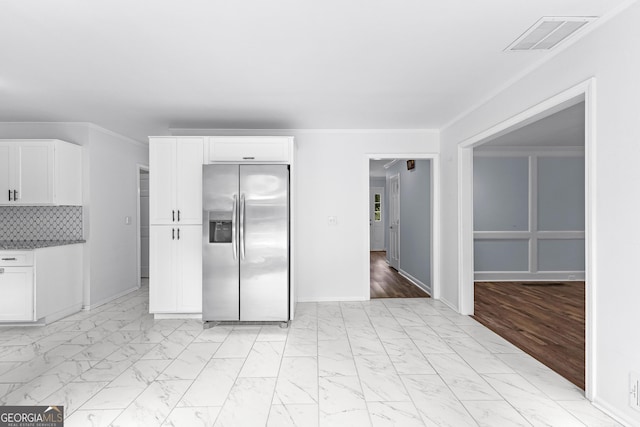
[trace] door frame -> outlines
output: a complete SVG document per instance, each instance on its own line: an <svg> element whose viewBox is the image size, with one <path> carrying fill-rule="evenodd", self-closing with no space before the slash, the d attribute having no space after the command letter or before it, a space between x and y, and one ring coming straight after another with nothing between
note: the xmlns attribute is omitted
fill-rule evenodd
<svg viewBox="0 0 640 427"><path fill-rule="evenodd" d="M381 199L380 204L381 202L381 218L380 222L382 222L381 227L382 225L383 237L383 251L387 243L384 234L384 220L387 214L386 210L384 207L386 200L385 191L385 187L375 186L370 186L369 189L370 196L369 201L369 208L370 222L372 228L375 223L375 218L372 218L373 210L373 204L376 202L371 200L371 194L372 190L378 189L383 191L380 191ZM370 247L370 252L375 250ZM374 192L374 194L378 193L378 192ZM369 229L373 231L373 228ZM375 249L378 251L381 249Z"/></svg>
<svg viewBox="0 0 640 427"><path fill-rule="evenodd" d="M396 218L399 224L400 218L400 197L401 189L400 176L400 172L390 176L387 181L387 185L389 193L391 195L392 183L393 181L397 181L397 206L391 207L393 200L391 196L389 198L389 211L394 210L394 218ZM390 266L394 268L400 273L400 229L398 226L395 232L396 236L397 250L397 266L394 266L392 259L391 253L388 253L387 259ZM389 252L391 252L391 241L392 243L391 234L391 214L389 217Z"/></svg>
<svg viewBox="0 0 640 427"><path fill-rule="evenodd" d="M136 211L136 242L137 264L137 287L140 288L141 286L141 234L140 230L141 218L141 206L140 202L141 192L141 181L140 177L142 171L147 171L145 172L150 173L148 165L136 164L136 185L137 190Z"/></svg>
<svg viewBox="0 0 640 427"><path fill-rule="evenodd" d="M431 160L431 208L432 212L431 231L431 259L432 271L431 275L432 289L432 299L440 299L441 294L440 273L441 269L440 260L441 243L440 236L441 229L440 208L440 155L436 153L369 153L364 155L363 159L365 172L362 176L362 188L367 190L362 192L363 196L362 211L363 218L361 231L365 245L363 249L362 274L364 279L362 285L362 294L365 300L370 300L370 254L369 208L369 186L370 160L382 158L387 159L403 159L407 158Z"/></svg>
<svg viewBox="0 0 640 427"><path fill-rule="evenodd" d="M474 265L473 242L473 149L492 139L522 127L583 100L585 104L585 325L585 395L591 401L595 395L596 340L595 325L597 287L595 271L596 249L596 167L595 159L596 151L596 78L590 78L478 134L459 143L457 148L458 160L458 296L458 306L461 314L472 315L474 310Z"/></svg>

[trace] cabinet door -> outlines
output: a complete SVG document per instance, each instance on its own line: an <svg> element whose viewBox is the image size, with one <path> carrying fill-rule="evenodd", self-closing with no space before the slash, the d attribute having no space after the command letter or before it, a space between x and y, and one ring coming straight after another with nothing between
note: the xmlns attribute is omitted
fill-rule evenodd
<svg viewBox="0 0 640 427"><path fill-rule="evenodd" d="M149 309L151 313L171 313L175 312L177 307L176 300L176 252L175 227L169 226L150 226L150 263L149 290L150 298Z"/></svg>
<svg viewBox="0 0 640 427"><path fill-rule="evenodd" d="M177 210L175 196L176 184L175 161L176 151L176 142L175 138L151 138L150 143L149 173L150 179L150 224L172 224L176 217Z"/></svg>
<svg viewBox="0 0 640 427"><path fill-rule="evenodd" d="M14 203L9 201L9 191L13 190L12 186L11 172L12 174L12 163L11 154L12 150L10 144L0 144L0 204L10 204ZM13 200L13 196L11 196L11 200Z"/></svg>
<svg viewBox="0 0 640 427"><path fill-rule="evenodd" d="M34 321L34 314L33 273L33 267L0 267L0 321Z"/></svg>
<svg viewBox="0 0 640 427"><path fill-rule="evenodd" d="M202 224L202 177L203 155L203 138L177 138L176 175L176 208L179 212L179 224L191 224L198 225Z"/></svg>
<svg viewBox="0 0 640 427"><path fill-rule="evenodd" d="M286 137L246 137L209 137L209 162L215 162L290 162L290 138Z"/></svg>
<svg viewBox="0 0 640 427"><path fill-rule="evenodd" d="M202 312L202 226L183 226L179 227L180 233L178 242L178 297L177 295L178 303L177 312L182 313L198 313Z"/></svg>
<svg viewBox="0 0 640 427"><path fill-rule="evenodd" d="M34 141L32 142L21 142L17 144L18 154L18 182L16 188L18 196L17 203L22 205L29 204L52 204L54 191L54 152L52 142Z"/></svg>

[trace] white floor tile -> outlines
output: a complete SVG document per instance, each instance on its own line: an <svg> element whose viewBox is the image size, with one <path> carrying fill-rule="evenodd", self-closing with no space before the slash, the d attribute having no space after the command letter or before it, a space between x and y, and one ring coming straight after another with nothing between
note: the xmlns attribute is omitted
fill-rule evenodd
<svg viewBox="0 0 640 427"><path fill-rule="evenodd" d="M145 287L88 312L79 313L49 325L29 328L13 327L0 329L0 404L65 404L66 425L99 426L208 426L267 425L271 427L290 426L518 426L618 426L614 421L590 404L582 391L469 317L458 315L442 302L431 299L385 299L355 302L299 303L296 318L289 327L244 325L203 328L199 321L178 319L155 320L148 312L148 291Z"/></svg>
<svg viewBox="0 0 640 427"><path fill-rule="evenodd" d="M456 427L477 426L477 424L462 404L449 389L449 388L438 375L410 375L401 377L412 399L422 418L424 423L428 426Z"/></svg>
<svg viewBox="0 0 640 427"><path fill-rule="evenodd" d="M285 405L272 405L270 411L267 423L267 427L318 427L318 404L287 404Z"/></svg>
<svg viewBox="0 0 640 427"><path fill-rule="evenodd" d="M276 378L238 378L236 382L232 388L226 401L222 408L214 426L219 427L254 426L266 425L272 400L276 382Z"/></svg>
<svg viewBox="0 0 640 427"><path fill-rule="evenodd" d="M192 382L188 380L177 380L175 381L155 381L140 394L112 423L113 427L124 427L154 425L161 425Z"/></svg>
<svg viewBox="0 0 640 427"><path fill-rule="evenodd" d="M275 391L274 403L283 404L316 404L318 401L318 370L317 359L313 357L284 357L282 361Z"/></svg>
<svg viewBox="0 0 640 427"><path fill-rule="evenodd" d="M67 427L109 427L114 420L121 414L122 410L118 409L112 409L110 410L78 410L68 417L65 415L64 425Z"/></svg>
<svg viewBox="0 0 640 427"><path fill-rule="evenodd" d="M280 341L274 342L255 342L249 354L239 375L241 377L277 377L280 368L285 342Z"/></svg>
<svg viewBox="0 0 640 427"><path fill-rule="evenodd" d="M370 421L364 397L358 377L354 376L350 377L324 377L319 379L319 426L365 426L370 425Z"/></svg>
<svg viewBox="0 0 640 427"><path fill-rule="evenodd" d="M182 427L186 426L191 427L209 427L213 425L222 407L177 407L179 408L174 408L170 414L162 425L168 427Z"/></svg>
<svg viewBox="0 0 640 427"><path fill-rule="evenodd" d="M373 427L394 427L398 426L407 427L424 427L424 424L417 410L412 402L369 402L367 405Z"/></svg>

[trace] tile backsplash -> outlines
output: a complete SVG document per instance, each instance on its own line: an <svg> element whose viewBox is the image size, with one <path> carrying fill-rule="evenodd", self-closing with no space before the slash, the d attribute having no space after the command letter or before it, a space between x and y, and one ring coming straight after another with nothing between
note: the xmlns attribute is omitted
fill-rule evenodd
<svg viewBox="0 0 640 427"><path fill-rule="evenodd" d="M17 240L21 241L40 240L75 240L82 239L83 234L82 217L82 206L8 206L0 208L0 240Z"/></svg>

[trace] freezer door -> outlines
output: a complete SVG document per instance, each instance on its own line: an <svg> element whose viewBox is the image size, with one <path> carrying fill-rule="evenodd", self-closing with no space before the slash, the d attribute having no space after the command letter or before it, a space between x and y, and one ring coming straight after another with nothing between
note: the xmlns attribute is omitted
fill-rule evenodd
<svg viewBox="0 0 640 427"><path fill-rule="evenodd" d="M289 321L289 170L287 165L240 165L239 243L240 255L240 321Z"/></svg>
<svg viewBox="0 0 640 427"><path fill-rule="evenodd" d="M239 269L238 246L238 229L237 225L239 197L238 193L239 179L239 165L203 165L203 272L203 305L202 309L203 321L238 321L240 316L239 307Z"/></svg>

